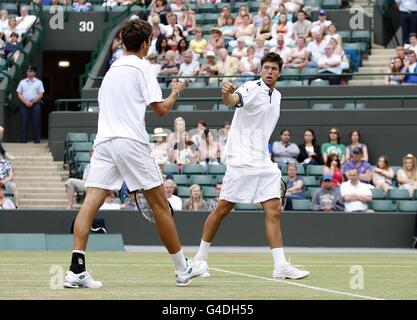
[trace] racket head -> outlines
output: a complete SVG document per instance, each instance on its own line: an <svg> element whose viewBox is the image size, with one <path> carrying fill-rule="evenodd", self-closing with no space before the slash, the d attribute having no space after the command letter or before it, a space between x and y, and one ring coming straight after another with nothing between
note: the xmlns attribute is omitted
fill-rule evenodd
<svg viewBox="0 0 417 320"><path fill-rule="evenodd" d="M286 199L287 185L285 181L281 178L280 181L280 186L281 204L282 208L285 208L286 203Z"/></svg>
<svg viewBox="0 0 417 320"><path fill-rule="evenodd" d="M137 209L146 220L151 223L156 223L155 216L152 209L151 208L143 195L142 191L141 190L137 190L131 193L133 196ZM174 216L174 211L171 205L168 200L167 200L170 211L172 216Z"/></svg>

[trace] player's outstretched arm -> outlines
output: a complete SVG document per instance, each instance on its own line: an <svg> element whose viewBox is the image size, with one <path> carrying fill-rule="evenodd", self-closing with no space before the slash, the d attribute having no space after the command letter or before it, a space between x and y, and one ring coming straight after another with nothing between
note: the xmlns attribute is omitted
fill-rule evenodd
<svg viewBox="0 0 417 320"><path fill-rule="evenodd" d="M235 106L239 104L240 102L240 97L235 93L236 88L234 84L230 82L225 82L222 87L222 97L224 104L231 106Z"/></svg>
<svg viewBox="0 0 417 320"><path fill-rule="evenodd" d="M185 87L183 83L177 82L172 82L171 85L172 90L170 95L164 101L160 102L155 102L151 104L151 106L153 110L159 117L163 117L165 115L172 109L175 104L177 98L184 89Z"/></svg>

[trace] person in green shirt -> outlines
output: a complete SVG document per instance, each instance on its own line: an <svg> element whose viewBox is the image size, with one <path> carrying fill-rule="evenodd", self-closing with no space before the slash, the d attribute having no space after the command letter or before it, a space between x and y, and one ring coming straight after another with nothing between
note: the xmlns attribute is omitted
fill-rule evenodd
<svg viewBox="0 0 417 320"><path fill-rule="evenodd" d="M326 163L328 155L333 153L338 155L341 164L344 164L346 161L346 146L340 143L341 136L339 130L336 128L331 128L329 132L329 142L322 145L321 150L322 155L324 163Z"/></svg>

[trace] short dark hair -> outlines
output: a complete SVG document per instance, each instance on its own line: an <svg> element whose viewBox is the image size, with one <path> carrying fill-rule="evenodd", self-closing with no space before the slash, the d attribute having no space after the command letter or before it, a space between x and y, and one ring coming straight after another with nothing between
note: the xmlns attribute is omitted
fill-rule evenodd
<svg viewBox="0 0 417 320"><path fill-rule="evenodd" d="M416 37L417 39L417 34L415 33L410 33L409 36L409 38L414 37Z"/></svg>
<svg viewBox="0 0 417 320"><path fill-rule="evenodd" d="M123 43L128 51L132 51L135 52L139 51L143 43L149 41L152 34L152 26L146 21L138 19L134 19L126 23L122 29L122 39Z"/></svg>
<svg viewBox="0 0 417 320"><path fill-rule="evenodd" d="M263 57L261 61L261 67L262 67L264 63L269 62L277 63L279 67L279 71L281 71L283 63L283 61L279 54L272 52L270 52Z"/></svg>

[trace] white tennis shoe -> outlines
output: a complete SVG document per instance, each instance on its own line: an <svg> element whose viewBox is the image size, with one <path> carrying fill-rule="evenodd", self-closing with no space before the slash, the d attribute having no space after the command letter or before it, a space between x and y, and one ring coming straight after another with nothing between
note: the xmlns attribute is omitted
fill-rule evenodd
<svg viewBox="0 0 417 320"><path fill-rule="evenodd" d="M187 269L183 272L176 271L176 285L179 286L186 286L190 283L192 279L203 275L208 270L208 266L206 261L200 260L187 260Z"/></svg>
<svg viewBox="0 0 417 320"><path fill-rule="evenodd" d="M77 288L75 289L82 288L90 288L97 289L103 287L103 284L99 281L95 281L87 271L85 271L79 274L76 274L70 271L69 271L65 273L64 282L64 288Z"/></svg>
<svg viewBox="0 0 417 320"><path fill-rule="evenodd" d="M289 279L301 279L309 276L311 272L307 271L298 269L291 264L291 263L287 262L287 263L281 266L273 271L273 278L276 279L282 279L280 280Z"/></svg>

